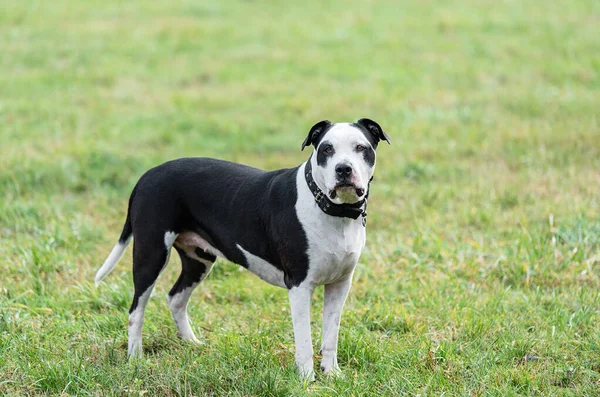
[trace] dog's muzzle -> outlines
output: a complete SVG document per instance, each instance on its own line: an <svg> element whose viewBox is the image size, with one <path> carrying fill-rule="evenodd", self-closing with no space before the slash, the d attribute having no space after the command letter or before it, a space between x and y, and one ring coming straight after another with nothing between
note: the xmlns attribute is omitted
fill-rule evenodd
<svg viewBox="0 0 600 397"><path fill-rule="evenodd" d="M334 188L329 191L329 195L331 199L335 199L338 195L338 191L344 189L343 191L350 193L350 192L354 193L359 200L365 193L365 189L358 187L352 183L348 182L339 182Z"/></svg>

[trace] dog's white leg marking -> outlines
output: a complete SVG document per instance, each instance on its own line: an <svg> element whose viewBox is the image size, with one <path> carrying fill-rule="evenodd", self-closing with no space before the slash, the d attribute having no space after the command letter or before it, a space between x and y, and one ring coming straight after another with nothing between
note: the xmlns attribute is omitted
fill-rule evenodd
<svg viewBox="0 0 600 397"><path fill-rule="evenodd" d="M139 296L136 308L129 314L128 331L128 357L131 358L142 357L142 331L144 319L144 314L145 308L148 302L155 284L156 280ZM159 273L160 274L169 261L171 248L178 235L176 232L165 232L164 239L165 248L167 251L166 259Z"/></svg>
<svg viewBox="0 0 600 397"><path fill-rule="evenodd" d="M166 232L164 236L164 240L165 248L168 250L170 250L173 244L177 238L179 234L174 232ZM168 259L167 262L168 264Z"/></svg>
<svg viewBox="0 0 600 397"><path fill-rule="evenodd" d="M200 343L190 326L189 319L187 312L187 308L190 296L194 290L201 282L198 282L191 285L191 286L172 296L167 295L167 300L171 313L173 319L176 324L179 333L182 339L185 340Z"/></svg>
<svg viewBox="0 0 600 397"><path fill-rule="evenodd" d="M301 376L310 380L314 380L313 357L313 350L311 334L310 319L310 313L311 299L314 288L310 287L294 287L289 290L289 295L296 348L295 357L295 362Z"/></svg>
<svg viewBox="0 0 600 397"><path fill-rule="evenodd" d="M342 310L350 288L352 279L352 273L347 279L331 284L325 285L324 290L323 332L321 349L322 355L321 368L326 375L339 373L339 368L337 360L337 351L339 327Z"/></svg>
<svg viewBox="0 0 600 397"><path fill-rule="evenodd" d="M181 291L172 296L167 293L167 300L171 313L173 319L178 329L179 334L183 340L191 341L196 343L200 343L190 325L189 318L187 312L187 308L189 301L191 295L195 289L208 275L212 269L214 263L200 258L195 254L193 249L189 247L182 247L188 256L200 262L206 266L206 269L199 280Z"/></svg>
<svg viewBox="0 0 600 397"><path fill-rule="evenodd" d="M129 358L138 358L142 356L142 330L144 319L144 311L154 287L154 283L139 297L136 309L129 315L128 330L128 352L127 354Z"/></svg>
<svg viewBox="0 0 600 397"><path fill-rule="evenodd" d="M178 236L178 234L174 232L166 232L164 238L164 242L167 253L166 259L159 273L159 274L162 272L169 262L171 251L171 249L174 243Z"/></svg>

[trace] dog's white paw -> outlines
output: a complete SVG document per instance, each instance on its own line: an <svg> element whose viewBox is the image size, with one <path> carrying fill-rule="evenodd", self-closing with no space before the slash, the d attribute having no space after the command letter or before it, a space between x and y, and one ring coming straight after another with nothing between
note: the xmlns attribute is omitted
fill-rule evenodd
<svg viewBox="0 0 600 397"><path fill-rule="evenodd" d="M177 337L178 335L183 341L190 342L196 344L204 344L201 340L197 338L195 334L189 328L189 332L184 333L180 332L177 333Z"/></svg>
<svg viewBox="0 0 600 397"><path fill-rule="evenodd" d="M313 364L312 361L302 364L297 364L298 372L300 377L304 380L309 381L313 381L315 380L315 376L313 368Z"/></svg>
<svg viewBox="0 0 600 397"><path fill-rule="evenodd" d="M203 342L194 335L192 338L184 339L185 340L192 343L197 344L203 344Z"/></svg>
<svg viewBox="0 0 600 397"><path fill-rule="evenodd" d="M340 375L341 375L341 369L337 365L330 368L327 368L321 367L322 371L323 371L324 375L332 377L336 377Z"/></svg>
<svg viewBox="0 0 600 397"><path fill-rule="evenodd" d="M337 358L335 356L333 357L323 357L320 367L323 372L326 376L336 376L341 374L341 371L339 367L337 362Z"/></svg>
<svg viewBox="0 0 600 397"><path fill-rule="evenodd" d="M133 343L129 343L127 355L128 359L132 359L141 358L142 356L142 346L141 341L134 341Z"/></svg>

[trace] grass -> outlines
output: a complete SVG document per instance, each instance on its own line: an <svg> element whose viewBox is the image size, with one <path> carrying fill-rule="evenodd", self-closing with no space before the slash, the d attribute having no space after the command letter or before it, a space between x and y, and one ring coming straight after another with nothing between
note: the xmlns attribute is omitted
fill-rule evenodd
<svg viewBox="0 0 600 397"><path fill-rule="evenodd" d="M7 0L0 15L0 391L7 395L381 395L598 395L600 388L600 125L600 3L591 0L541 2L451 1L438 2L344 1L282 3L241 1L203 2L138 1L32 2ZM384 127L394 145L381 145L369 214L368 237L342 321L339 352L342 377L303 384L294 373L292 330L286 291L269 286L234 265L222 261L194 295L189 310L193 326L206 343L197 347L179 341L163 297L179 275L176 255L163 274L148 307L144 332L144 359L130 362L125 359L127 311L132 295L130 253L97 290L92 277L118 238L131 188L145 169L172 158L195 155L223 158L269 169L298 165L308 154L298 150L310 126L320 119L353 120L371 117ZM313 303L313 337L319 341L321 290Z"/></svg>

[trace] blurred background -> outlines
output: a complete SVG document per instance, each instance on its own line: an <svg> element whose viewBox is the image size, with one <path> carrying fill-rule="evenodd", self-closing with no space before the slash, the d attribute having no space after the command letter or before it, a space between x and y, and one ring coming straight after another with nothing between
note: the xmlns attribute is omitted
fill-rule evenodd
<svg viewBox="0 0 600 397"><path fill-rule="evenodd" d="M290 368L293 356L285 293L265 285L233 265L221 262L190 303L190 317L206 331L213 347L186 357L187 345L160 341L175 334L162 298L150 305L146 327L163 359L157 366L165 378L153 378L152 372L116 372L105 379L92 370L117 371L124 354L126 311L132 294L129 253L100 292L90 287L93 276L119 235L130 191L145 169L183 155L216 157L267 169L298 166L310 153L298 150L310 127L320 120L351 121L366 117L376 120L390 136L393 145L380 145L370 204L367 247L360 261L341 336L341 364L352 378L337 381L325 393L359 387L366 392L421 392L433 389L453 393L548 393L565 390L581 395L593 392L600 377L598 311L600 279L600 123L600 3L595 0L548 1L336 1L276 2L248 1L3 1L0 16L0 313L5 372L16 382L0 383L9 392L98 392L97 387L124 387L139 378L152 394L192 385L206 392L225 393L234 385L245 394L258 394L270 384L274 393L283 393L274 368ZM198 371L190 378L166 377L181 357L228 372L223 345L230 355L253 361L261 354L268 364L250 371L257 384ZM263 342L230 340L254 320L261 312L267 345L286 337L274 364ZM156 295L165 293L179 273L178 260L173 258ZM98 360L74 377L77 356L86 361L92 355ZM26 368L27 363L54 362L53 373L41 364ZM43 338L40 322L53 329L48 340ZM63 346L45 357L42 347ZM241 297L224 303L217 296Z"/></svg>

